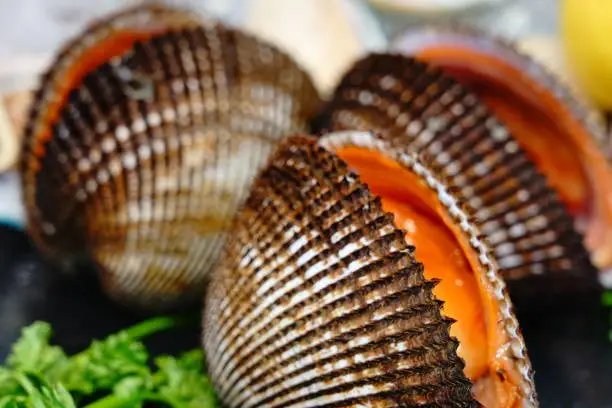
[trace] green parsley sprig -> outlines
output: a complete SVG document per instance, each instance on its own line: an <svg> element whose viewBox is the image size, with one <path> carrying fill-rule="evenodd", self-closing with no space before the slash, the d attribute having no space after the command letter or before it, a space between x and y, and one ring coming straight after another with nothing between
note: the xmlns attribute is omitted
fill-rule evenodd
<svg viewBox="0 0 612 408"><path fill-rule="evenodd" d="M150 355L141 340L150 335L176 326L177 319L159 316L109 336L105 340L94 340L88 349L69 357L61 348L50 344L52 329L48 323L36 322L22 330L21 336L13 346L4 366L0 366L0 408L141 408L147 403L177 408L214 408L218 406L211 382L204 372L204 357L201 350L192 350L177 357L161 356L154 359L154 370L149 365Z"/></svg>

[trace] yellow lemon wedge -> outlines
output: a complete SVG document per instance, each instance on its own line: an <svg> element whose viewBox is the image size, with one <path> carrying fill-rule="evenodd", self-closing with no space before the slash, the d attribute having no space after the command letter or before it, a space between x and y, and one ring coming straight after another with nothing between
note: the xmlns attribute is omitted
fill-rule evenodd
<svg viewBox="0 0 612 408"><path fill-rule="evenodd" d="M600 108L606 110L612 110L612 0L562 0L560 14L561 33L564 51L569 65L578 82L588 97Z"/></svg>

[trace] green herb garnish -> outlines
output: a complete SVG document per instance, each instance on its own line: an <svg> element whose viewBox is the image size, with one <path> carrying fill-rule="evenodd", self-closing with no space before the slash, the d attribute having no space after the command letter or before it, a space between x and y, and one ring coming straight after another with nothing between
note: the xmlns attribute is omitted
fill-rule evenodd
<svg viewBox="0 0 612 408"><path fill-rule="evenodd" d="M155 370L149 367L150 355L141 340L154 333L172 328L178 323L176 319L160 317L154 318L109 336L105 339L93 341L89 348L70 357L59 347L50 344L52 332L51 326L43 322L36 322L22 330L21 336L13 346L4 366L0 366L0 408L139 408L150 402L173 408L215 408L217 404L211 382L204 372L204 356L201 350L192 350L177 357L161 356L154 360Z"/></svg>

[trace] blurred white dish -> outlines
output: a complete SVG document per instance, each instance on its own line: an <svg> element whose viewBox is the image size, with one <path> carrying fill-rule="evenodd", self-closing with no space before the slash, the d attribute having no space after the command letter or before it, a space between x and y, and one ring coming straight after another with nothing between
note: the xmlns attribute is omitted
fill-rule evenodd
<svg viewBox="0 0 612 408"><path fill-rule="evenodd" d="M410 13L424 13L428 14L439 13L449 13L461 11L479 6L489 6L499 4L506 0L367 0L376 7L382 9L389 11L396 11Z"/></svg>

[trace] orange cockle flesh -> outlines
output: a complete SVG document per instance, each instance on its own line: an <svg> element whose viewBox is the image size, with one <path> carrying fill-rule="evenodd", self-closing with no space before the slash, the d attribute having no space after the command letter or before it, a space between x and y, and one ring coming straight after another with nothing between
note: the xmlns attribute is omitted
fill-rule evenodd
<svg viewBox="0 0 612 408"><path fill-rule="evenodd" d="M535 83L517 68L501 59L463 47L439 45L430 47L419 52L417 57L442 68L477 95L510 131L525 151L547 177L552 187L556 189L572 214L579 215L588 211L590 188L590 183L580 154L579 137L588 137L579 127L564 120L567 114L553 95Z"/></svg>
<svg viewBox="0 0 612 408"><path fill-rule="evenodd" d="M51 127L57 120L63 106L71 91L79 85L85 76L114 57L121 55L131 48L136 42L148 40L155 35L162 33L166 30L154 29L156 30L120 30L99 41L90 47L75 60L71 64L61 78L57 79L57 84L54 96L46 108L42 120L45 125L36 137L39 142L35 153L39 157L44 156L44 143L51 138Z"/></svg>
<svg viewBox="0 0 612 408"><path fill-rule="evenodd" d="M442 68L476 93L512 132L514 137L548 179L550 185L558 191L561 198L577 221L575 225L585 236L585 243L590 252L593 263L605 272L612 271L612 167L587 127L570 112L569 108L545 87L529 76L524 67L514 65L499 57L465 46L438 44L417 52L417 57ZM606 277L605 286L612 286L612 280Z"/></svg>
<svg viewBox="0 0 612 408"><path fill-rule="evenodd" d="M486 289L485 283L475 275L474 270L480 271L477 254L468 250L469 244L466 238L462 246L458 228L448 217L437 197L418 177L397 163L377 152L349 146L337 152L369 187L372 193L380 197L385 210L394 214L396 226L405 230L407 242L416 247L415 258L424 264L424 276L429 279L436 278L442 280L433 290L437 298L444 301L443 314L456 320L451 327L451 335L459 340L458 354L466 363L464 372L475 384L476 398L487 407L515 407L519 402L516 369L497 352L507 345L507 336L496 324L500 319L496 301Z"/></svg>

